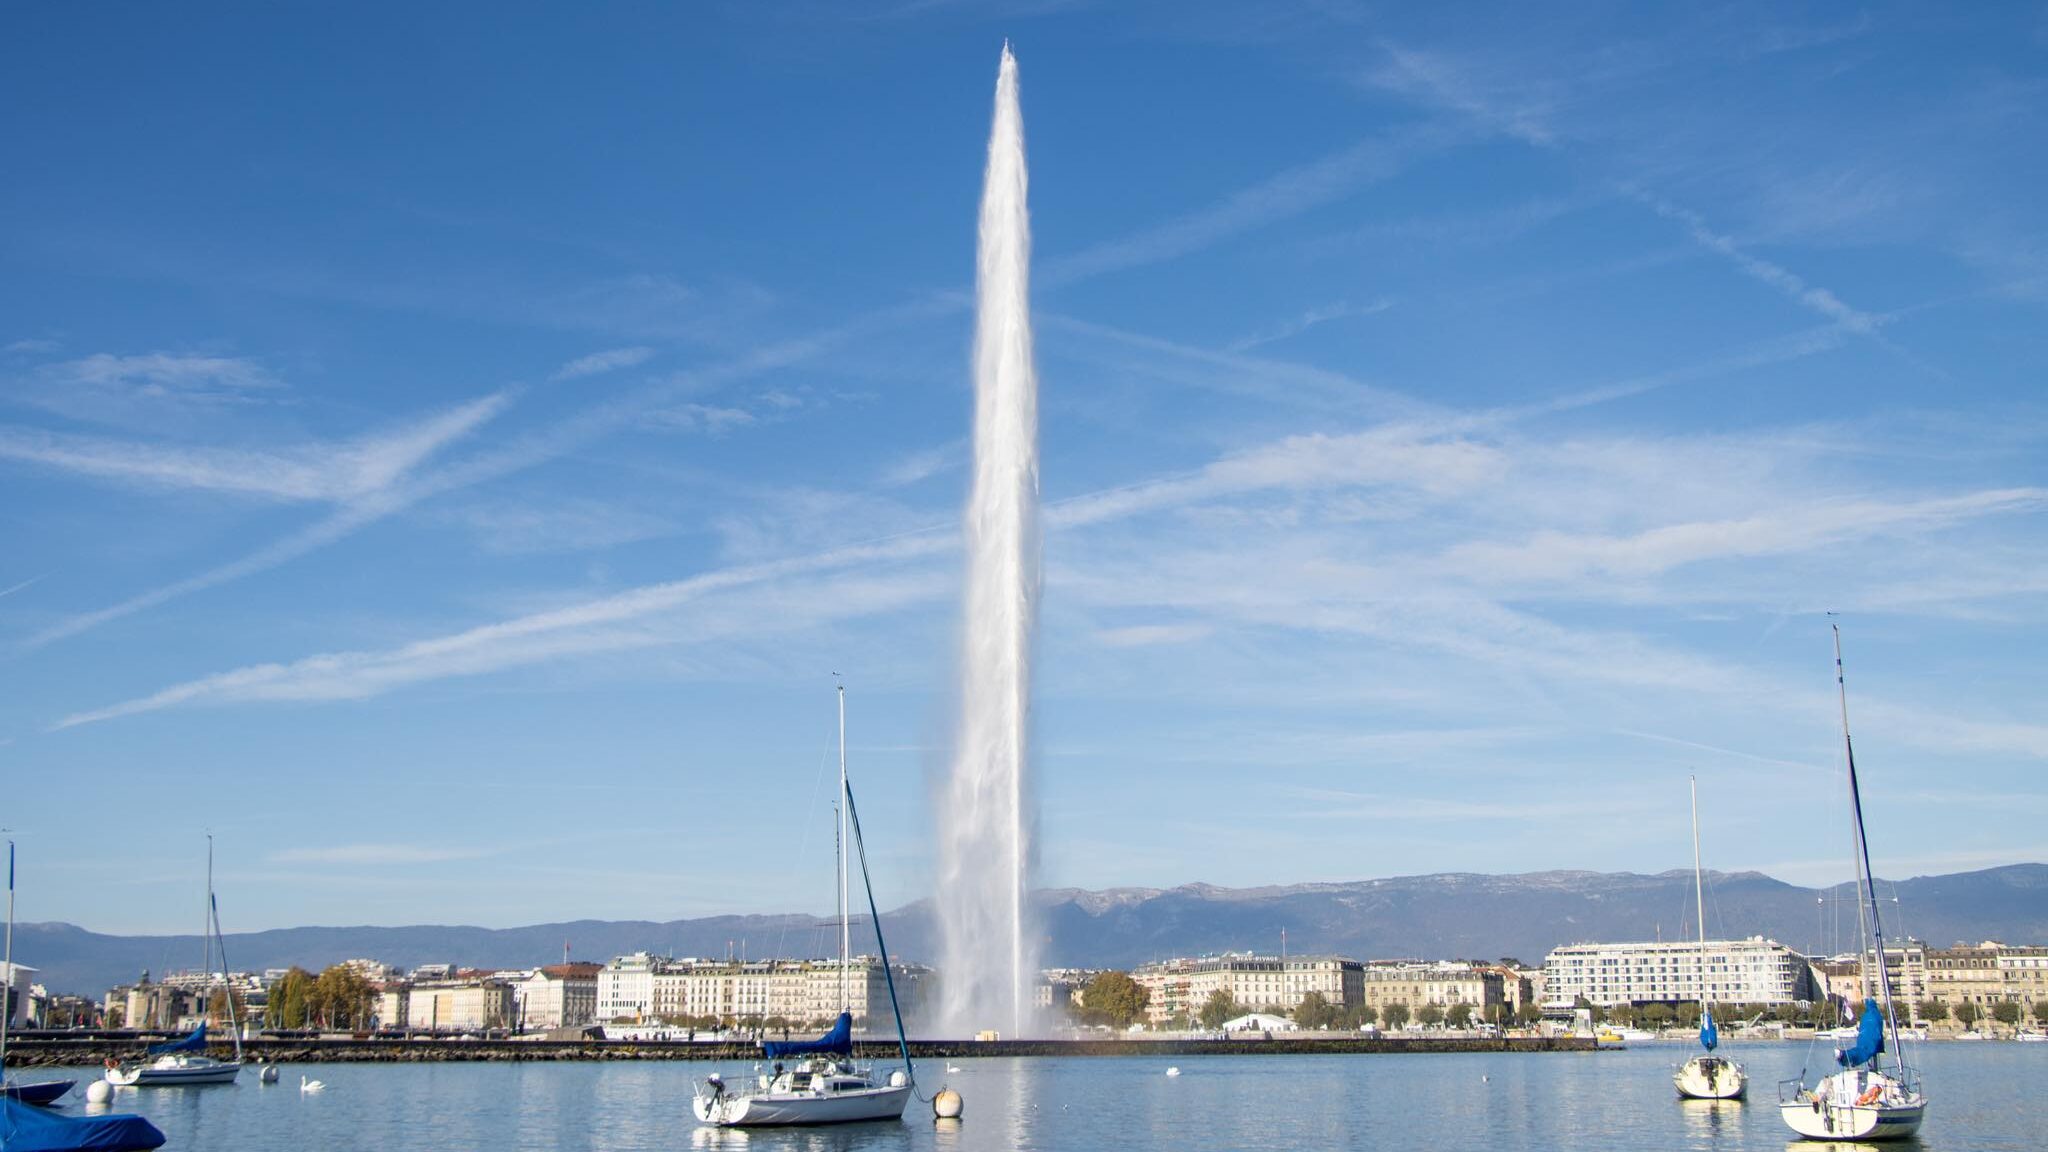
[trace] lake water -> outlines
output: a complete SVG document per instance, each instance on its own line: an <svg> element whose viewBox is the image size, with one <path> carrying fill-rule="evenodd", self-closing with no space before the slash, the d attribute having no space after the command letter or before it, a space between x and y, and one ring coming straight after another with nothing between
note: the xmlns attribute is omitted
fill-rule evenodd
<svg viewBox="0 0 2048 1152"><path fill-rule="evenodd" d="M1523 1149L1786 1149L1790 1135L1776 1112L1776 1081L1796 1075L1809 1050L1805 1044L1741 1044L1724 1050L1749 1068L1752 1101L1732 1105L1678 1101L1668 1073L1692 1051L1680 1044L1648 1044L1620 1052L1582 1053L962 1060L951 1075L939 1060L920 1062L921 1087L929 1094L943 1081L963 1093L967 1114L958 1124L934 1124L927 1106L914 1101L903 1122L822 1129L744 1132L702 1129L689 1113L692 1081L716 1067L730 1075L747 1067L663 1062L286 1066L279 1085L258 1085L253 1066L234 1087L120 1090L114 1106L150 1116L177 1150L419 1151L736 1149L805 1152L1153 1149L1468 1149L1483 1152ZM1919 1142L1892 1146L1954 1152L2048 1147L2048 1046L1988 1042L1915 1045L1913 1054L1934 1099ZM300 1074L326 1081L324 1094L301 1095Z"/></svg>

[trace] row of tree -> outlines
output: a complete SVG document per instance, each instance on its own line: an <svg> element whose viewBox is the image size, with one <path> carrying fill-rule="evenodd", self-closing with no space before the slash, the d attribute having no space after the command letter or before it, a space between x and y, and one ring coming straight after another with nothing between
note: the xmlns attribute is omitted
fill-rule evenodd
<svg viewBox="0 0 2048 1152"><path fill-rule="evenodd" d="M1973 1028L1987 1015L1980 1006L1967 1002L1956 1005L1953 1009L1943 1001L1923 1000L1914 1006L1918 1017L1931 1023L1939 1023L1952 1018L1966 1028ZM1992 1005L1989 1012L1990 1018L2008 1026L2018 1026L2026 1013L2020 1003L2007 1001ZM2048 999L2031 1003L2030 1014L2036 1024L2048 1026Z"/></svg>
<svg viewBox="0 0 2048 1152"><path fill-rule="evenodd" d="M335 964L316 975L294 965L270 990L264 1020L265 1026L285 1029L316 1028L327 1030L350 1030L368 1027L376 1014L376 990L360 972L341 964Z"/></svg>
<svg viewBox="0 0 2048 1152"><path fill-rule="evenodd" d="M1480 1020L1500 1026L1515 1023L1531 1024L1541 1015L1533 1003L1512 1014L1504 1005L1491 1005L1483 1012L1473 1004L1425 1005L1411 1011L1408 1005L1396 1002L1377 1008L1368 1005L1344 1006L1330 1003L1320 992L1310 992L1290 1013L1271 1005L1263 1010L1273 1015L1290 1017L1300 1028L1315 1030L1356 1030L1375 1023L1396 1030L1413 1020L1426 1026L1446 1025L1455 1029L1467 1029ZM1149 990L1122 971L1107 971L1096 974L1083 989L1081 1007L1074 1013L1079 1022L1124 1029L1145 1018L1150 1001ZM1167 1021L1170 1028L1183 1031L1197 1025L1210 1030L1255 1010L1219 988L1191 1014L1181 1012Z"/></svg>

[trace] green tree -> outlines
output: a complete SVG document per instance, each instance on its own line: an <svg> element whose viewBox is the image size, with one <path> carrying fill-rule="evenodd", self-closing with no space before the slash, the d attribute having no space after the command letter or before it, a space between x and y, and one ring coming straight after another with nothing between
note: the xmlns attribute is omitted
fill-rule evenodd
<svg viewBox="0 0 2048 1152"><path fill-rule="evenodd" d="M1220 988L1211 993L1200 1009L1198 1018L1205 1028L1214 1029L1219 1028L1226 1021L1244 1013L1231 994Z"/></svg>
<svg viewBox="0 0 2048 1152"><path fill-rule="evenodd" d="M1451 1005L1445 1014L1445 1021L1451 1029L1462 1030L1469 1028L1471 1024L1473 1009L1472 1005L1461 1002Z"/></svg>
<svg viewBox="0 0 2048 1152"><path fill-rule="evenodd" d="M1149 999L1149 990L1122 971L1103 971L1091 978L1083 991L1082 1013L1085 1020L1106 1024L1121 1030L1143 1018Z"/></svg>
<svg viewBox="0 0 2048 1152"><path fill-rule="evenodd" d="M1397 1000L1383 1006L1380 1014L1383 1022L1387 1029L1391 1031L1401 1029L1408 1021L1410 1017L1410 1010L1406 1004Z"/></svg>
<svg viewBox="0 0 2048 1152"><path fill-rule="evenodd" d="M309 1003L314 983L313 975L301 967L294 966L270 988L265 1015L265 1024L272 1028L297 1029L306 1027L309 1020Z"/></svg>
<svg viewBox="0 0 2048 1152"><path fill-rule="evenodd" d="M1953 1013L1954 1018L1966 1029L1972 1029L1982 1016L1981 1010L1974 1004L1966 1001L1955 1006Z"/></svg>
<svg viewBox="0 0 2048 1152"><path fill-rule="evenodd" d="M1931 1023L1939 1023L1946 1020L1949 1014L1947 1005L1941 1001L1933 999L1925 999L1918 1002L1915 1006L1916 1013L1921 1019Z"/></svg>
<svg viewBox="0 0 2048 1152"><path fill-rule="evenodd" d="M1313 1030L1325 1029L1338 1023L1342 1014L1340 1010L1330 1004L1320 992L1308 992L1293 1011L1292 1018L1301 1028Z"/></svg>
<svg viewBox="0 0 2048 1152"><path fill-rule="evenodd" d="M1533 1001L1523 1001L1516 1009L1516 1021L1526 1027L1536 1025L1542 1018L1541 1006Z"/></svg>
<svg viewBox="0 0 2048 1152"><path fill-rule="evenodd" d="M1650 1004L1642 1007L1637 1014L1638 1023L1644 1028L1658 1030L1670 1025L1675 1017L1670 1006L1662 1004Z"/></svg>
<svg viewBox="0 0 2048 1152"><path fill-rule="evenodd" d="M1417 1020L1426 1027L1433 1027L1443 1023L1445 1019L1445 1011L1441 1006L1434 1004L1426 1004L1419 1009L1416 1015Z"/></svg>
<svg viewBox="0 0 2048 1152"><path fill-rule="evenodd" d="M2017 1026L2021 1018L2022 1010L2020 1003L2012 1001L2003 1001L1994 1005L1992 1009L1992 1015L1995 1020L2008 1026Z"/></svg>
<svg viewBox="0 0 2048 1152"><path fill-rule="evenodd" d="M323 1027L330 1029L351 1029L368 1019L371 991L368 981L353 969L337 963L325 969L314 981L308 1001L311 1012Z"/></svg>
<svg viewBox="0 0 2048 1152"><path fill-rule="evenodd" d="M1633 1026L1639 1018L1639 1010L1632 1004L1618 1004L1609 1008L1606 1014L1606 1018L1624 1026ZM1596 1020L1600 1018L1596 1013Z"/></svg>
<svg viewBox="0 0 2048 1152"><path fill-rule="evenodd" d="M2032 1016L2037 1024L2048 1026L2048 1000L2043 1000L2032 1003Z"/></svg>

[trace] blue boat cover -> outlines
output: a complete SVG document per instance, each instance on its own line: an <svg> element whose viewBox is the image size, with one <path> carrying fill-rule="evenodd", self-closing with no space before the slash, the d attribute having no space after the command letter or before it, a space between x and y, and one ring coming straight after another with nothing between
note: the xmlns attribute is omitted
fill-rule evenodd
<svg viewBox="0 0 2048 1152"><path fill-rule="evenodd" d="M1703 1020L1699 1035L1700 1042L1707 1051L1712 1052L1718 1045L1718 1032L1710 1012L1703 1011Z"/></svg>
<svg viewBox="0 0 2048 1152"><path fill-rule="evenodd" d="M841 1012L829 1033L814 1041L762 1042L764 1057L771 1059L809 1055L851 1055L852 1049L850 1013Z"/></svg>
<svg viewBox="0 0 2048 1152"><path fill-rule="evenodd" d="M6 1082L0 1089L1 1095L39 1106L49 1105L69 1092L76 1085L73 1079L27 1083L16 1081Z"/></svg>
<svg viewBox="0 0 2048 1152"><path fill-rule="evenodd" d="M181 1039L152 1045L147 1048L148 1055L160 1055L178 1052L195 1051L203 1051L207 1042L206 1037L207 1025L203 1021L192 1033Z"/></svg>
<svg viewBox="0 0 2048 1152"><path fill-rule="evenodd" d="M138 1152L159 1147L165 1142L165 1135L145 1118L131 1114L73 1117L24 1104L11 1098L0 1097L0 1152Z"/></svg>
<svg viewBox="0 0 2048 1152"><path fill-rule="evenodd" d="M1885 1020L1875 1001L1866 999L1858 1030L1856 1041L1851 1048L1837 1052L1837 1060L1843 1067L1852 1068L1875 1059L1885 1048L1884 1040Z"/></svg>

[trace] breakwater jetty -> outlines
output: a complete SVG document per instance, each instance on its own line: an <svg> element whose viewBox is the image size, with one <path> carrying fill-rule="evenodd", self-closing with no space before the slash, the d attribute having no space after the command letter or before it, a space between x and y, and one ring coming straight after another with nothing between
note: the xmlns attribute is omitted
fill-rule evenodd
<svg viewBox="0 0 2048 1152"><path fill-rule="evenodd" d="M914 1040L908 1044L913 1058L1038 1057L1178 1057L1266 1055L1357 1055L1472 1052L1566 1052L1595 1050L1592 1039L1573 1037L1305 1037L1277 1035L1270 1039L1101 1039L983 1041ZM751 1061L760 1059L760 1048L752 1042L424 1038L265 1038L243 1041L244 1056L249 1063L601 1061L610 1060ZM100 1033L30 1035L9 1040L10 1063L16 1066L86 1066L140 1058L153 1037L137 1038ZM885 1060L898 1054L895 1043L864 1041L856 1045L860 1058ZM226 1059L233 1049L218 1043L211 1054Z"/></svg>

